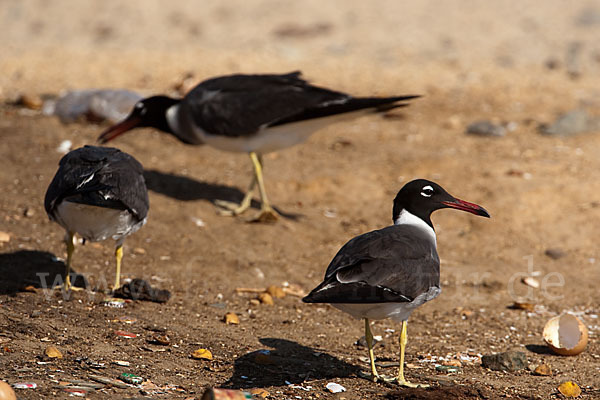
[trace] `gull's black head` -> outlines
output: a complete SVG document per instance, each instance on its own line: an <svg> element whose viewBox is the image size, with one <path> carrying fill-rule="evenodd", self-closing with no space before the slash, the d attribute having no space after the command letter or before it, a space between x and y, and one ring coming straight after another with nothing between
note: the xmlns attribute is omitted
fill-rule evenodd
<svg viewBox="0 0 600 400"><path fill-rule="evenodd" d="M403 210L420 218L433 228L430 218L431 213L439 209L446 208L452 208L472 213L473 214L485 217L491 217L485 209L478 205L455 198L439 185L434 182L423 179L418 179L405 184L394 199L393 214L394 223L399 217Z"/></svg>
<svg viewBox="0 0 600 400"><path fill-rule="evenodd" d="M133 129L140 127L152 127L168 133L173 133L167 121L167 112L170 107L179 103L180 100L171 98L166 96L154 96L138 101L135 105L133 109L127 118L121 122L109 128L100 135L98 139L99 143L105 143Z"/></svg>

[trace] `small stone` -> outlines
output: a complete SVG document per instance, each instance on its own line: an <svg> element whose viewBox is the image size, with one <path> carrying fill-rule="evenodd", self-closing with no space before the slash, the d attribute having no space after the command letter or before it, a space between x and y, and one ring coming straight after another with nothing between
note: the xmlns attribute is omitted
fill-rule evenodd
<svg viewBox="0 0 600 400"><path fill-rule="evenodd" d="M568 398L572 398L577 397L581 394L581 390L579 386L575 383L571 381L567 381L563 383L558 387L558 391L566 397Z"/></svg>
<svg viewBox="0 0 600 400"><path fill-rule="evenodd" d="M133 253L137 255L144 255L146 254L146 250L143 248L137 247L133 249Z"/></svg>
<svg viewBox="0 0 600 400"><path fill-rule="evenodd" d="M266 290L266 292L272 296L274 298L282 298L286 296L286 294L282 288L274 285L270 285Z"/></svg>
<svg viewBox="0 0 600 400"><path fill-rule="evenodd" d="M533 372L535 375L544 376L550 376L552 375L552 371L550 366L546 364L543 364L536 367Z"/></svg>
<svg viewBox="0 0 600 400"><path fill-rule="evenodd" d="M264 389L260 388L254 388L256 389L251 389L250 392L254 397L261 398L266 398L270 396L270 393Z"/></svg>
<svg viewBox="0 0 600 400"><path fill-rule="evenodd" d="M558 248L550 248L546 250L544 254L554 260L558 260L566 255L564 251L562 249Z"/></svg>
<svg viewBox="0 0 600 400"><path fill-rule="evenodd" d="M263 293L259 294L258 299L262 304L269 305L274 305L274 303L273 299L271 295L265 292L266 293Z"/></svg>
<svg viewBox="0 0 600 400"><path fill-rule="evenodd" d="M506 352L482 356L482 366L489 369L499 371L518 371L526 368L527 364L527 358L524 352L516 351L508 351Z"/></svg>
<svg viewBox="0 0 600 400"><path fill-rule="evenodd" d="M35 211L31 208L28 207L24 210L23 215L24 217L28 217L29 218L35 215Z"/></svg>
<svg viewBox="0 0 600 400"><path fill-rule="evenodd" d="M45 350L45 355L49 358L55 358L62 359L63 357L62 353L54 346L48 346Z"/></svg>
<svg viewBox="0 0 600 400"><path fill-rule="evenodd" d="M466 128L466 133L480 136L491 137L500 137L505 136L506 130L503 126L496 124L486 120L481 120L483 121L478 121L471 124Z"/></svg>
<svg viewBox="0 0 600 400"><path fill-rule="evenodd" d="M459 372L461 368L454 366L442 365L438 365L435 367L436 371L448 373Z"/></svg>
<svg viewBox="0 0 600 400"><path fill-rule="evenodd" d="M16 104L32 110L40 110L43 105L43 101L41 97L37 95L27 94L23 94L17 99Z"/></svg>
<svg viewBox="0 0 600 400"><path fill-rule="evenodd" d="M226 313L223 319L223 323L224 322L227 324L239 324L239 317L234 313L228 312L230 313Z"/></svg>
<svg viewBox="0 0 600 400"><path fill-rule="evenodd" d="M538 280L532 277L525 277L521 279L522 283L533 288L539 288L540 286L540 284Z"/></svg>
<svg viewBox="0 0 600 400"><path fill-rule="evenodd" d="M255 305L255 306L260 304L260 301L257 299L251 299L250 302L251 305Z"/></svg>
<svg viewBox="0 0 600 400"><path fill-rule="evenodd" d="M195 359L209 360L213 360L213 356L210 350L201 348L194 351L191 356Z"/></svg>
<svg viewBox="0 0 600 400"><path fill-rule="evenodd" d="M130 366L130 362L121 360L115 360L111 362L116 365L121 366L127 367Z"/></svg>
<svg viewBox="0 0 600 400"><path fill-rule="evenodd" d="M575 18L575 24L582 27L591 27L595 25L597 26L600 25L600 8L596 8L589 6L582 9Z"/></svg>
<svg viewBox="0 0 600 400"><path fill-rule="evenodd" d="M346 388L339 384L332 382L328 383L327 382L326 388L329 392L334 393L338 393L345 392L346 390Z"/></svg>
<svg viewBox="0 0 600 400"><path fill-rule="evenodd" d="M553 70L559 68L561 65L561 61L554 57L547 59L545 63L546 68Z"/></svg>
<svg viewBox="0 0 600 400"><path fill-rule="evenodd" d="M166 346L170 345L171 341L168 335L163 335L157 334L152 337L151 343L154 343L160 345Z"/></svg>
<svg viewBox="0 0 600 400"><path fill-rule="evenodd" d="M451 360L450 360L442 362L442 365L446 366L461 367L462 365L462 364L459 360L453 359Z"/></svg>
<svg viewBox="0 0 600 400"><path fill-rule="evenodd" d="M559 116L551 125L542 124L539 128L540 133L550 136L570 136L582 133L589 132L600 129L600 118L595 118L589 115L585 110L580 109L576 109Z"/></svg>
<svg viewBox="0 0 600 400"><path fill-rule="evenodd" d="M27 292L33 293L37 293L37 288L35 286L31 285L26 285L22 290L22 291Z"/></svg>
<svg viewBox="0 0 600 400"><path fill-rule="evenodd" d="M522 302L514 302L512 306L509 308L516 309L530 311L534 311L535 307L535 305L534 303Z"/></svg>
<svg viewBox="0 0 600 400"><path fill-rule="evenodd" d="M0 243L6 243L10 241L10 237L9 233L2 231L0 231Z"/></svg>

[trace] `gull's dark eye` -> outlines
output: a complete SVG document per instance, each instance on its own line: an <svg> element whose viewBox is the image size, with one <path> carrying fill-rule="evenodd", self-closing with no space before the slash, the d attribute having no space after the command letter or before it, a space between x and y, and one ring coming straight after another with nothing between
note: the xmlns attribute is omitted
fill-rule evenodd
<svg viewBox="0 0 600 400"><path fill-rule="evenodd" d="M422 188L421 195L425 197L431 197L434 193L434 191L432 187L428 185Z"/></svg>

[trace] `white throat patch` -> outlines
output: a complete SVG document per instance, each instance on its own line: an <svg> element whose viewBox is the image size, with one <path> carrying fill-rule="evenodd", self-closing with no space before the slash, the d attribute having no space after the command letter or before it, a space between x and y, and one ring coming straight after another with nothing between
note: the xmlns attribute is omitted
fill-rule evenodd
<svg viewBox="0 0 600 400"><path fill-rule="evenodd" d="M166 119L169 126L173 132L178 133L181 129L178 119L179 104L175 104L167 109L166 114Z"/></svg>
<svg viewBox="0 0 600 400"><path fill-rule="evenodd" d="M435 232L432 227L428 225L425 221L411 213L403 209L400 213L398 217L394 222L395 225L412 225L417 227L427 232L431 237L436 244L436 236Z"/></svg>

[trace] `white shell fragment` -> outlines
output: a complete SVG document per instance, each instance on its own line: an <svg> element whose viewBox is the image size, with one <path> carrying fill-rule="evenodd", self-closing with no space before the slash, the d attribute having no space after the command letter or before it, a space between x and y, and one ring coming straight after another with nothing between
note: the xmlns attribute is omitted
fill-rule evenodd
<svg viewBox="0 0 600 400"><path fill-rule="evenodd" d="M538 280L530 276L522 279L522 282L528 286L532 287L533 288L539 288L540 286L540 284Z"/></svg>
<svg viewBox="0 0 600 400"><path fill-rule="evenodd" d="M338 393L345 392L346 390L346 388L339 384L337 383L331 382L326 385L327 390L332 393Z"/></svg>
<svg viewBox="0 0 600 400"><path fill-rule="evenodd" d="M553 351L558 354L567 356L580 354L585 348L588 341L588 328L583 324L579 318L571 314L564 314L553 318L546 323L543 332L543 336L544 340Z"/></svg>

